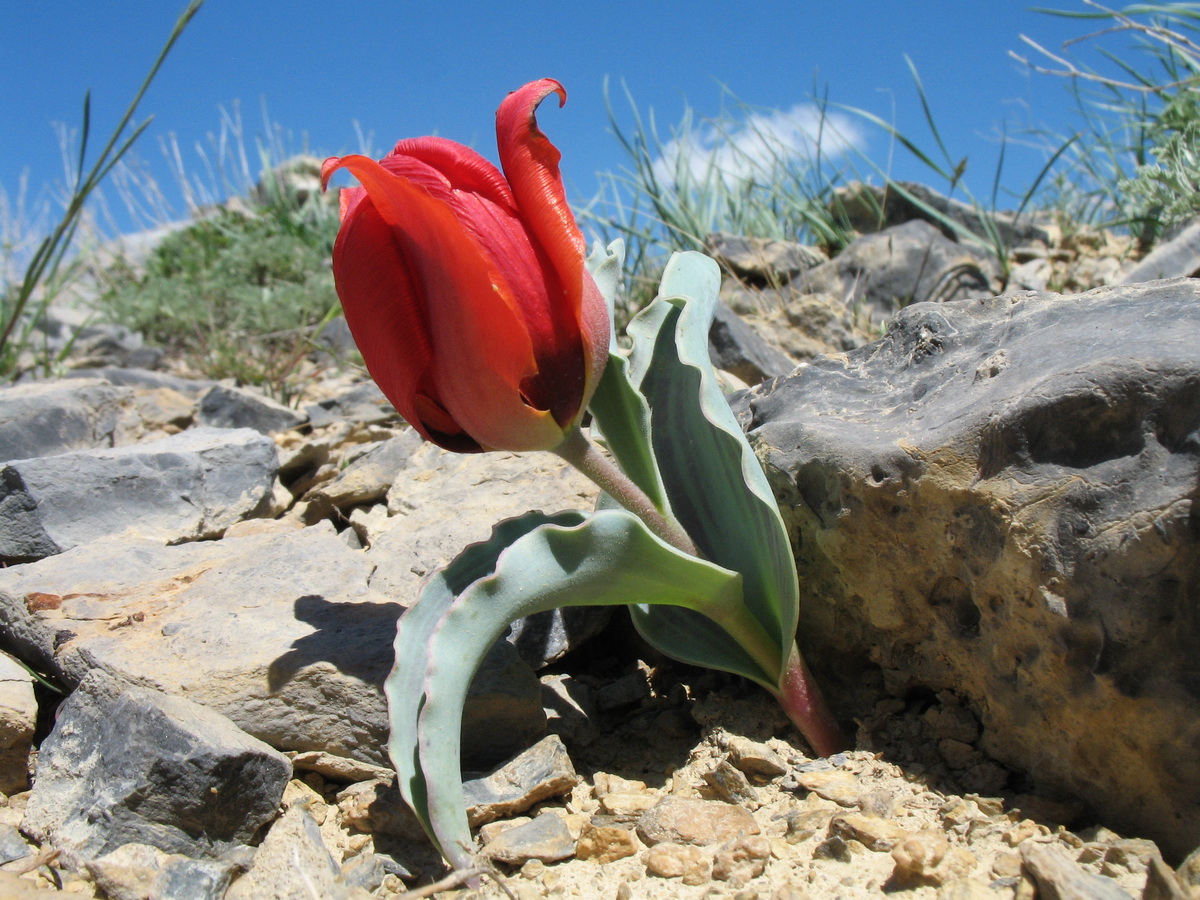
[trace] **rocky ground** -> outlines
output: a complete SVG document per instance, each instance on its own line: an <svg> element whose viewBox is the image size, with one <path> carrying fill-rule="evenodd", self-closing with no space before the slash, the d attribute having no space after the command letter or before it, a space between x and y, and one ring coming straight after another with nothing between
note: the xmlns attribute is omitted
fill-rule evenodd
<svg viewBox="0 0 1200 900"><path fill-rule="evenodd" d="M307 393L292 410L236 386L186 378L122 330L94 326L77 338L73 377L0 390L0 632L5 650L48 679L45 687L6 655L0 663L0 896L250 898L485 897L698 898L1199 898L1191 679L1196 574L1192 558L1200 377L1177 332L1195 327L1195 284L1185 280L1064 298L1027 291L1091 289L1129 275L1131 246L1117 237L1013 224L1014 267L1007 300L917 306L890 321L898 302L987 297L1004 287L993 261L891 206L892 220L831 261L811 248L714 236L713 249L730 272L710 350L733 388L769 380L733 401L768 465L809 582L810 643L844 718L854 721L855 749L814 759L769 697L736 679L657 658L620 615L539 619L489 657L465 716L469 814L483 845L473 883L446 874L395 789L384 751L388 722L379 687L391 664L392 623L424 577L506 514L591 505L595 490L547 456L453 457L417 442L372 385L314 358ZM1200 269L1187 234L1133 270L1141 280ZM1120 352L1143 353L1128 367L1088 368Z"/></svg>

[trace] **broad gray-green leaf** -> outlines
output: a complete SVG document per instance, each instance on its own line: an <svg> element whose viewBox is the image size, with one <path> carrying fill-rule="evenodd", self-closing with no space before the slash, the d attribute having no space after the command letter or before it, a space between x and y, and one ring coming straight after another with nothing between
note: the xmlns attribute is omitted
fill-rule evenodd
<svg viewBox="0 0 1200 900"><path fill-rule="evenodd" d="M395 664L384 685L391 723L389 752L398 776L398 789L420 819L428 834L433 835L428 813L426 780L419 757L416 726L421 708L425 705L426 659L428 637L460 594L477 580L494 572L501 553L518 539L534 529L548 524L577 525L585 518L582 513L571 511L551 516L535 511L496 524L488 540L467 546L447 567L436 571L424 584L417 602L404 613L398 623L394 646ZM437 847L449 858L443 847Z"/></svg>
<svg viewBox="0 0 1200 900"><path fill-rule="evenodd" d="M784 672L797 625L799 592L794 560L778 507L760 465L719 388L708 354L708 334L717 301L721 274L715 262L700 253L676 253L667 265L658 297L628 327L634 342L628 378L649 402L651 442L671 508L706 559L743 574L746 605L777 644L778 662L775 680ZM695 633L679 639L679 620L690 616L684 611L641 608L634 618L647 639L671 656L694 659ZM696 622L695 630L712 629L709 623ZM710 634L711 642L721 643L722 635Z"/></svg>
<svg viewBox="0 0 1200 900"><path fill-rule="evenodd" d="M594 426L626 475L648 496L661 513L669 514L669 506L650 443L649 409L644 398L631 384L628 375L628 362L618 348L614 329L610 345L608 361L601 380L589 404L589 409L593 416ZM608 305L611 327L623 258L623 243L615 240L609 247L607 254L596 244L586 264Z"/></svg>
<svg viewBox="0 0 1200 900"><path fill-rule="evenodd" d="M670 604L708 612L737 634L757 627L742 602L740 574L682 553L652 534L640 520L622 509L594 513L579 525L545 523L534 528L504 547L488 545L495 565L446 604L445 594L455 579L440 579L433 595L433 613L401 618L396 647L420 651L428 660L421 685L414 687L406 676L389 685L389 701L400 700L391 710L393 735L390 748L397 766L415 759L423 776L420 791L408 791L416 802L423 802L421 817L449 862L460 867L470 863L469 834L461 783L459 738L464 698L479 660L512 620L544 610L573 605ZM769 685L773 680L749 654L739 648L740 656L729 654L730 670ZM423 705L396 696L405 689L424 698ZM476 571L482 568L483 552L476 548ZM413 610L420 610L426 599L424 592Z"/></svg>

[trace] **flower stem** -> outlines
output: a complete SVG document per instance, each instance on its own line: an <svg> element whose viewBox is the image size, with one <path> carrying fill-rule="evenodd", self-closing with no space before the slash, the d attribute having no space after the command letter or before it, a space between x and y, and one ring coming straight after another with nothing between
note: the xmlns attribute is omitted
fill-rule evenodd
<svg viewBox="0 0 1200 900"><path fill-rule="evenodd" d="M613 463L577 427L567 433L562 443L552 451L585 475L622 506L642 520L651 531L666 542L690 555L700 557L697 548L679 523L663 515L646 494Z"/></svg>
<svg viewBox="0 0 1200 900"><path fill-rule="evenodd" d="M814 751L821 757L826 757L846 749L851 745L829 710L797 646L794 642L787 667L779 688L778 699L784 710Z"/></svg>

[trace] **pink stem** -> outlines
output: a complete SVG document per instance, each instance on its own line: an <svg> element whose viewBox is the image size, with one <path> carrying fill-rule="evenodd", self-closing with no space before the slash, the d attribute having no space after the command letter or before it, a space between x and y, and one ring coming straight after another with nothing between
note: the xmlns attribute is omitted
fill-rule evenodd
<svg viewBox="0 0 1200 900"><path fill-rule="evenodd" d="M814 751L822 758L850 748L850 743L829 710L797 646L793 643L787 669L781 682L778 699L785 712Z"/></svg>

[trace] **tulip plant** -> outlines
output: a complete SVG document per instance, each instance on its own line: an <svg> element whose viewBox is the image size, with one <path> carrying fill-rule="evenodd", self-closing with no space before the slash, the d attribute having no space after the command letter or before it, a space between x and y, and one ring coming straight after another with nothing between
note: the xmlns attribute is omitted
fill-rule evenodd
<svg viewBox="0 0 1200 900"><path fill-rule="evenodd" d="M676 254L666 268L659 296L629 324L632 352L625 356L613 341L612 308L623 260L619 243L587 253L569 208L558 169L559 152L536 127L535 110L550 93L567 98L558 82L542 78L507 96L496 115L501 172L465 146L434 137L401 141L383 161L352 155L325 161L323 179L346 167L362 185L342 191L342 223L332 261L345 316L370 372L403 417L428 440L455 452L549 450L597 482L603 492L595 511L534 512L498 523L487 541L467 547L450 565L432 575L398 623L394 668L385 686L391 719L390 751L401 791L446 859L460 870L473 864L460 770L460 718L470 681L490 645L519 617L569 605L626 605L645 640L673 658L742 675L772 692L812 747L823 755L844 748L844 738L821 700L795 643L799 604L797 573L786 530L762 469L719 388L706 346L720 281L717 264L697 252ZM580 427L586 410L592 413L591 437Z"/></svg>

